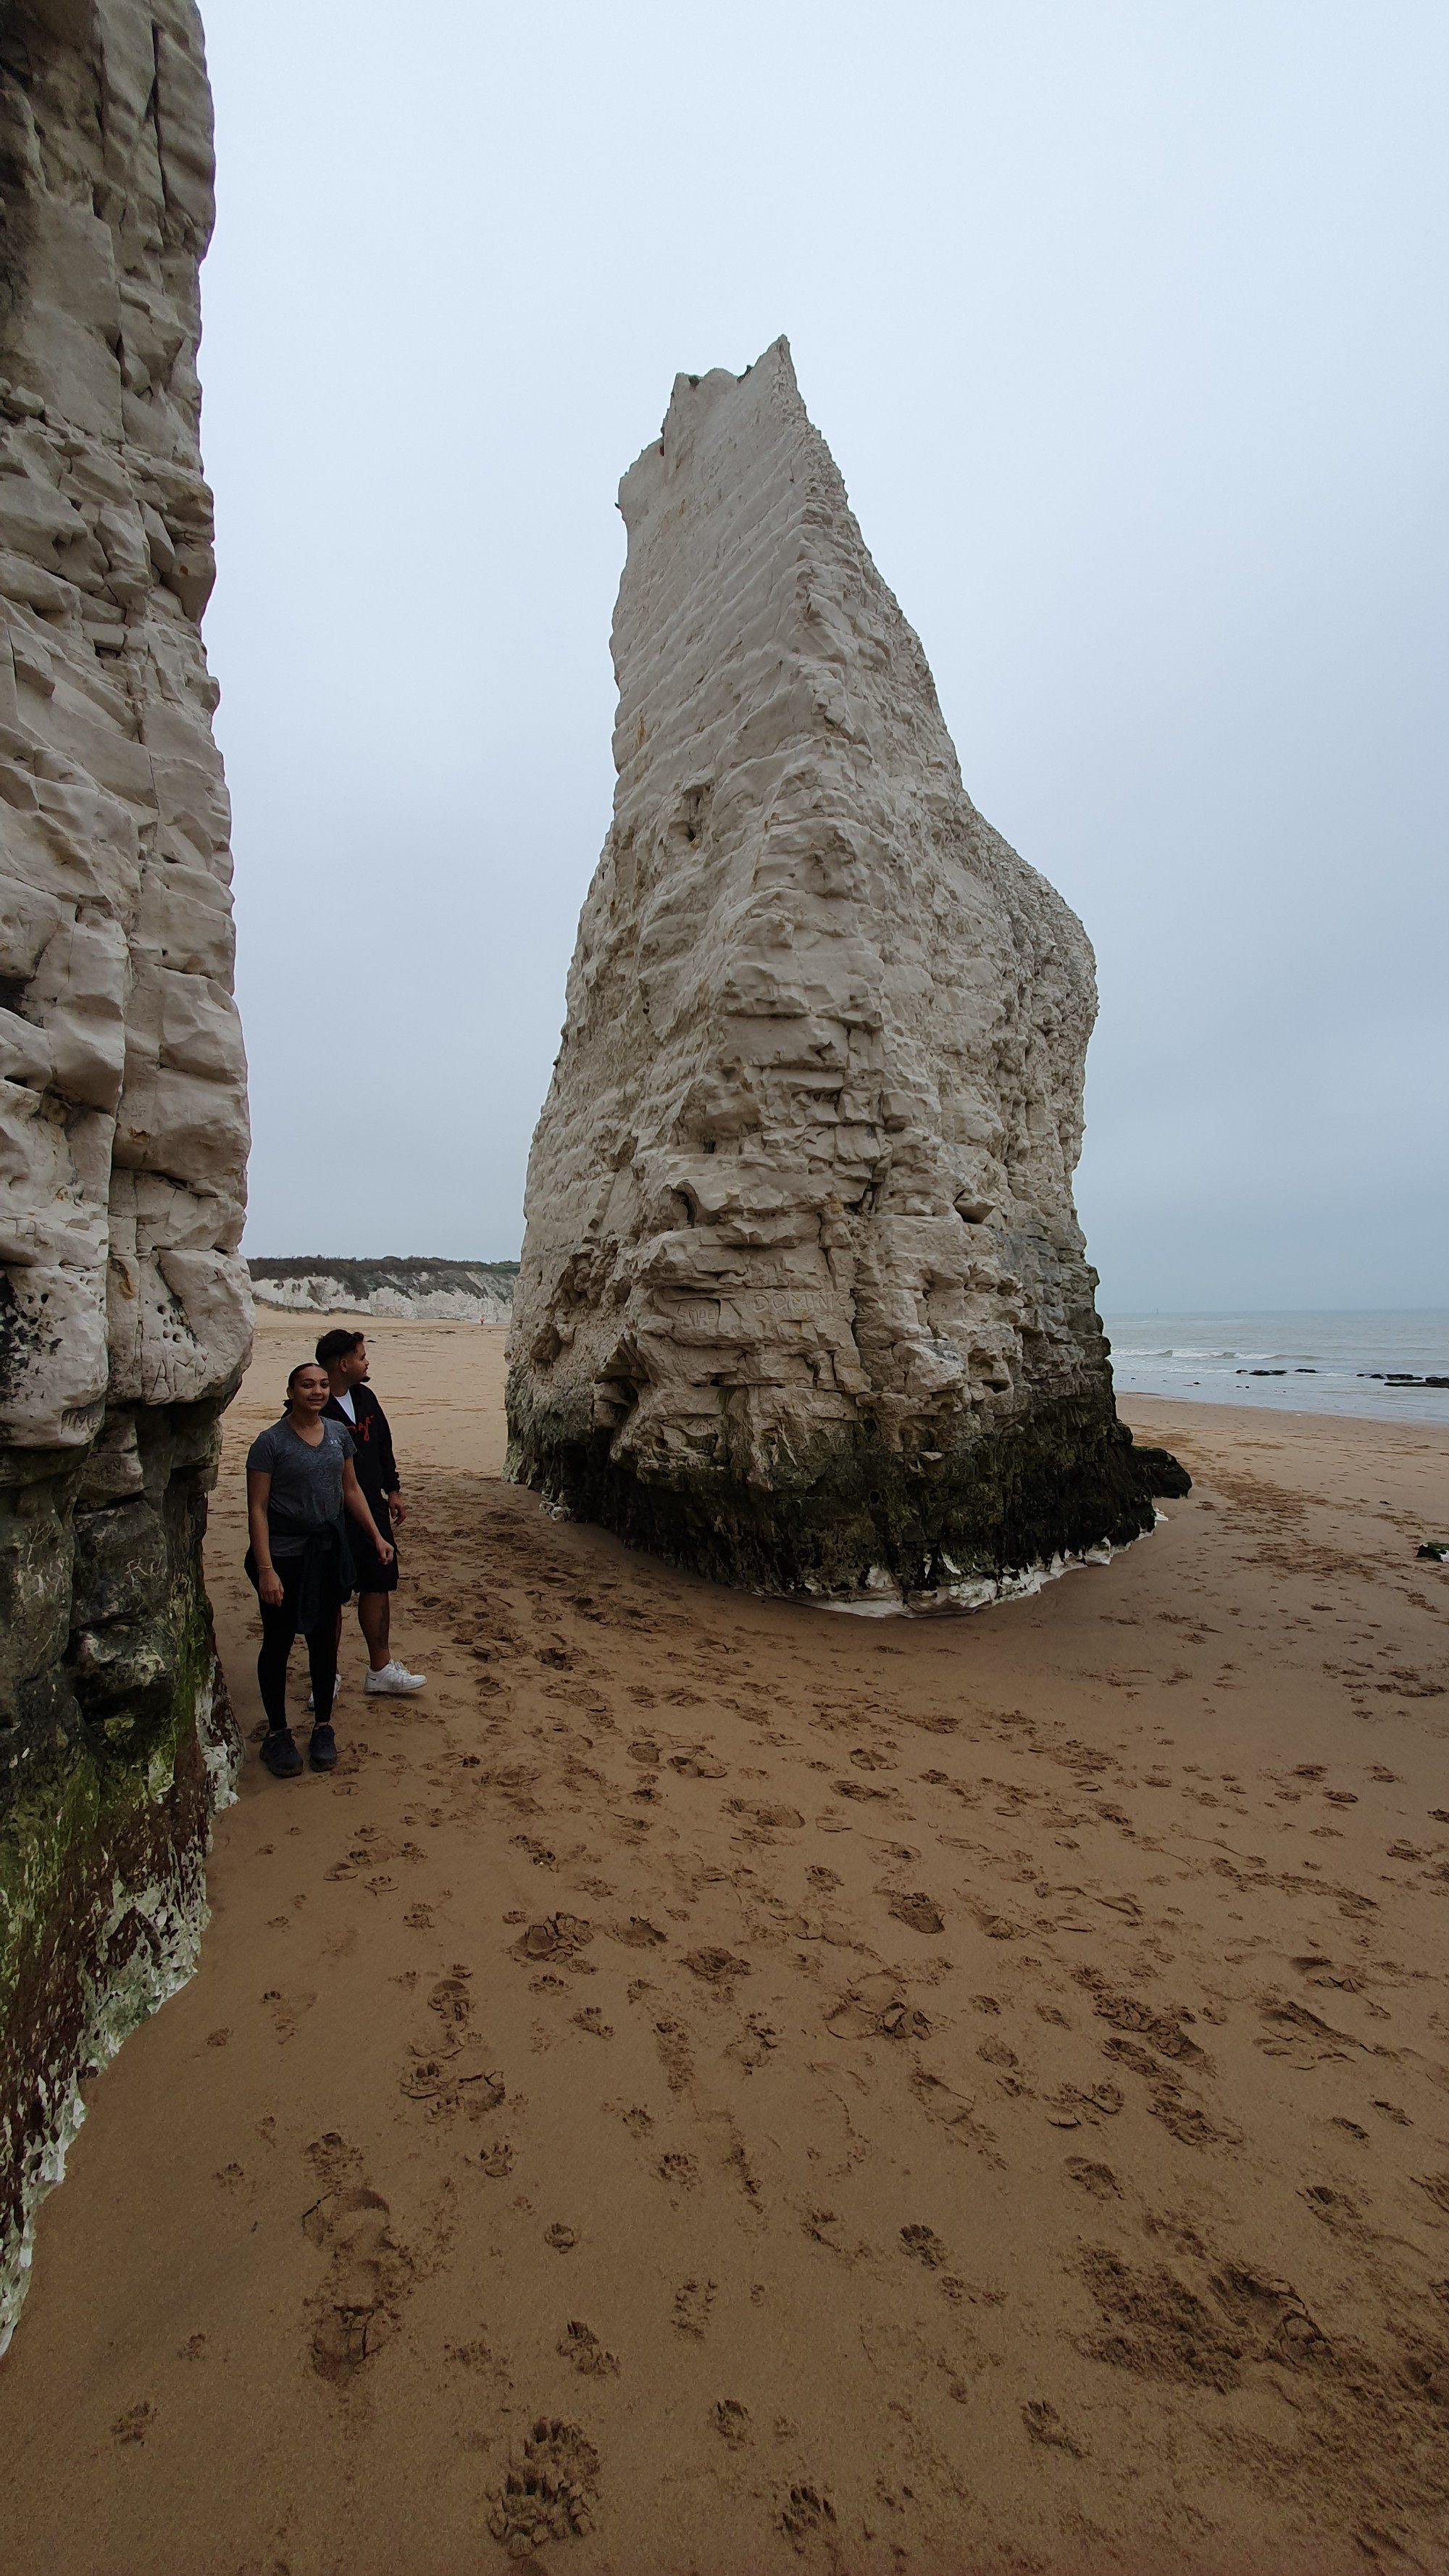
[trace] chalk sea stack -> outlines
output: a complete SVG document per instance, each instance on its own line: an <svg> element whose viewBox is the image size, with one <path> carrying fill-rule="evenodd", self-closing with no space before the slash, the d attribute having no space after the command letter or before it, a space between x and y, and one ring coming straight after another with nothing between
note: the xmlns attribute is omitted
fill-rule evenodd
<svg viewBox="0 0 1449 2576"><path fill-rule="evenodd" d="M595 1520L685 1566L737 1585L882 1606L977 1606L1074 1554L1129 1541L1153 1524L1152 1490L1182 1479L1162 1454L1135 1451L1115 1412L1109 1361L1072 1197L1095 988L1090 944L1066 903L985 822L966 796L921 645L869 557L830 453L807 417L784 339L747 370L677 378L662 432L620 484L629 544L612 634L619 698L613 823L581 916L560 1053L532 1147L509 1359L510 1472L563 1512Z"/></svg>
<svg viewBox="0 0 1449 2576"><path fill-rule="evenodd" d="M190 1972L205 1915L203 1865L213 1807L229 1795L238 1747L216 1661L199 1559L220 1414L249 1356L252 1305L240 1241L247 1142L244 1056L233 998L228 803L210 721L216 698L197 626L212 584L211 497L199 467L198 268L213 223L211 119L199 17L185 0L13 0L0 21L0 1345L0 2347L9 2335L26 2277L30 2220L82 2113L77 2082Z"/></svg>

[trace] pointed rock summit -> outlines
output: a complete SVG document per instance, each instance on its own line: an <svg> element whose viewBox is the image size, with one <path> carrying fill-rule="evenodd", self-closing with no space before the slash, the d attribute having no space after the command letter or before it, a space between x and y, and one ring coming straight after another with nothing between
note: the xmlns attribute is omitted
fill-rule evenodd
<svg viewBox="0 0 1449 2576"><path fill-rule="evenodd" d="M619 693L614 820L580 920L560 1053L531 1153L509 1363L510 1472L555 1505L708 1575L744 1586L865 1603L978 1604L1065 1558L1151 1527L1151 1486L1173 1470L1121 1428L1070 1184L1081 1141L1084 1055L1096 1008L1092 951L1074 914L983 820L966 796L921 645L869 557L832 458L806 414L783 338L745 373L678 377L663 429L619 487L629 545L612 634Z"/></svg>

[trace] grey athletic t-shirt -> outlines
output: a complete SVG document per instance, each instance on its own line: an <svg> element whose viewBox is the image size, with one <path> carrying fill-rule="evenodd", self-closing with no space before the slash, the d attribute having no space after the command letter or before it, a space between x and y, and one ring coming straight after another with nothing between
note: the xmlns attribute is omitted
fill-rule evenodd
<svg viewBox="0 0 1449 2576"><path fill-rule="evenodd" d="M285 1417L258 1435L247 1455L247 1470L270 1474L269 1524L277 1514L316 1530L335 1520L342 1509L342 1484L344 1463L355 1455L355 1444L344 1426L325 1418L321 1420L322 1442L314 1447L301 1438ZM271 1537L272 1560L302 1553L304 1538L282 1534Z"/></svg>

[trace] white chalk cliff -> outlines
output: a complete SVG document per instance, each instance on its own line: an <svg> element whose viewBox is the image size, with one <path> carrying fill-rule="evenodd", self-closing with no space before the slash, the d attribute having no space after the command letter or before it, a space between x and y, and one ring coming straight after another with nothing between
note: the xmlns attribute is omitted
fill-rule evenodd
<svg viewBox="0 0 1449 2576"><path fill-rule="evenodd" d="M290 1256L280 1260L253 1258L249 1263L253 1296L260 1305L311 1314L373 1316L381 1318L471 1321L497 1328L509 1324L515 1264L470 1263L452 1259L386 1256L380 1259Z"/></svg>
<svg viewBox="0 0 1449 2576"><path fill-rule="evenodd" d="M13 0L0 17L0 1396L0 2347L19 2304L34 2198L59 2172L83 2074L190 1969L204 1912L201 1869L211 1811L236 1749L216 1668L199 1560L218 1419L250 1353L251 1297L240 1242L248 1136L244 1056L232 989L229 815L199 621L213 581L211 496L200 469L198 268L213 223L211 117L199 17L187 0Z"/></svg>
<svg viewBox="0 0 1449 2576"><path fill-rule="evenodd" d="M614 820L579 923L561 1050L532 1149L510 1355L511 1471L551 1501L722 1579L843 1600L977 1601L1035 1567L1150 1527L1152 1468L1120 1426L1072 1189L1095 991L1089 942L1071 910L980 816L965 793L921 645L871 561L828 449L806 415L783 339L745 373L677 378L664 426L619 487L629 545L612 634L619 693Z"/></svg>

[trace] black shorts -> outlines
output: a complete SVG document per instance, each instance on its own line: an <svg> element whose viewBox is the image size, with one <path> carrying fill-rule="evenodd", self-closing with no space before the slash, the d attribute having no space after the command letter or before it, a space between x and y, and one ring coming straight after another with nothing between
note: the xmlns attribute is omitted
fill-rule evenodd
<svg viewBox="0 0 1449 2576"><path fill-rule="evenodd" d="M398 1568L395 1538L388 1508L381 1497L366 1496L373 1519L382 1537L394 1545L392 1562L385 1563L380 1559L370 1537L361 1526L349 1518L348 1532L352 1553L354 1590L359 1593L389 1593L397 1588Z"/></svg>

